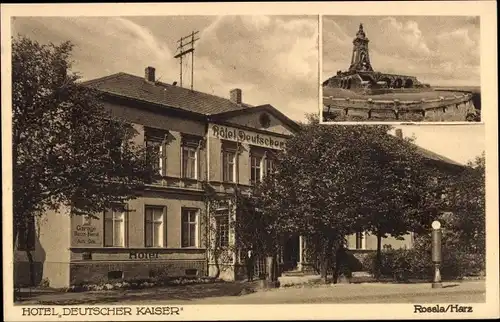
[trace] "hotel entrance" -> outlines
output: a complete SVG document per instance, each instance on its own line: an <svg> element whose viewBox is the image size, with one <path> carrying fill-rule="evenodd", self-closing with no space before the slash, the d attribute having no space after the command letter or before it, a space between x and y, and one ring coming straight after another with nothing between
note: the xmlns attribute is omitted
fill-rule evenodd
<svg viewBox="0 0 500 322"><path fill-rule="evenodd" d="M299 268L300 258L300 237L294 234L289 236L285 238L283 250L282 255L282 271L288 271L296 270Z"/></svg>

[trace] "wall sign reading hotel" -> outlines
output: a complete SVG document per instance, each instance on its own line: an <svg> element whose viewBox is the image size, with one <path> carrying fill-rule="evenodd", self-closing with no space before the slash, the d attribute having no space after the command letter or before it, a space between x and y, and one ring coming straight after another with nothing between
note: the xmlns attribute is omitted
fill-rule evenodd
<svg viewBox="0 0 500 322"><path fill-rule="evenodd" d="M135 252L133 251L129 253L129 259L133 260L134 259L145 259L143 260L152 259L159 259L159 253L157 252Z"/></svg>
<svg viewBox="0 0 500 322"><path fill-rule="evenodd" d="M263 134L255 133L248 131L230 127L213 124L210 124L209 135L216 138L232 141L251 144L252 145L277 149L283 149L286 143L286 139L282 138L278 138Z"/></svg>

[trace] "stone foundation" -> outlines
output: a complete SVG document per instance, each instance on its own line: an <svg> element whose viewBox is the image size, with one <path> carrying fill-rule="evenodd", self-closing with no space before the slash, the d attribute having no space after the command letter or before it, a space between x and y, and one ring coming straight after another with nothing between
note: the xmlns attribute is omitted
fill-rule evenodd
<svg viewBox="0 0 500 322"><path fill-rule="evenodd" d="M78 283L87 282L97 283L109 281L108 272L122 272L123 280L150 278L158 274L175 277L184 276L206 276L206 261L200 260L196 261L192 260L187 260L183 261L180 260L176 261L146 262L123 262L73 263L70 264L70 284L74 284Z"/></svg>

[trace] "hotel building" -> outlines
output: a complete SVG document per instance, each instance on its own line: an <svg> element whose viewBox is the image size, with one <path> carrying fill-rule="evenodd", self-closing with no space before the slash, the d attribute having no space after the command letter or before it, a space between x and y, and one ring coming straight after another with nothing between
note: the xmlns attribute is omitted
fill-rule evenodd
<svg viewBox="0 0 500 322"><path fill-rule="evenodd" d="M235 242L234 234L231 230L229 208L218 209L214 218L208 219L209 207L205 198L204 182L208 184L220 195L232 195L236 186L247 191L273 168L273 154L285 147L287 139L298 132L299 126L271 105L253 106L243 103L241 89L231 89L228 99L159 82L155 78L155 68L147 67L143 77L120 73L82 83L101 92L104 105L115 118L132 124L137 132L135 143L156 149L160 156L155 162L158 175L154 183L148 184L140 196L115 209L98 214L96 218L69 215L69 211L48 212L32 225L34 229L19 233L29 235L26 243L17 243L14 258L15 284L20 285L36 284L47 279L51 287L63 287L82 282L101 282L120 279L146 278L161 274L172 276L202 276L213 275L214 271L207 244L210 227L214 222L219 232L218 244L225 245ZM305 262L303 250L306 246L301 236L295 236L285 243L281 260L291 269L303 269ZM239 256L235 256L230 268L221 272L221 278L232 280L240 278L244 273ZM363 234L349 237L350 248L368 250L377 247L369 237L362 238ZM35 275L30 282L30 268L26 250L30 250L33 260ZM383 243L393 243L398 248L409 241L389 240ZM435 157L437 163L450 163Z"/></svg>

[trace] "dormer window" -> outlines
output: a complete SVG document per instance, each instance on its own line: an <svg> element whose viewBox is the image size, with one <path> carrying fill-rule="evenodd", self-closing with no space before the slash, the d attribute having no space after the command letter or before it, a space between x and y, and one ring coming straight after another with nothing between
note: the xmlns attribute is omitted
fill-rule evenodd
<svg viewBox="0 0 500 322"><path fill-rule="evenodd" d="M271 121L270 116L266 113L262 113L259 118L260 125L264 128L268 128L270 125Z"/></svg>

